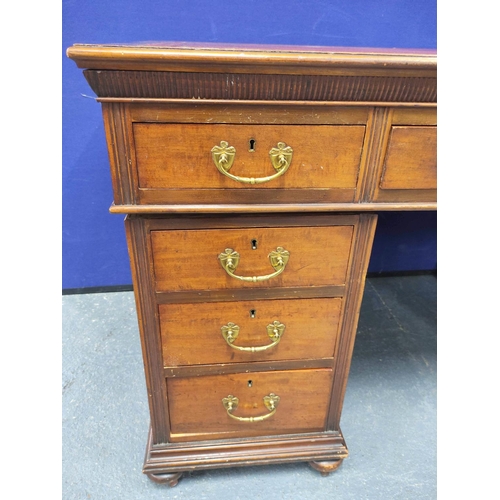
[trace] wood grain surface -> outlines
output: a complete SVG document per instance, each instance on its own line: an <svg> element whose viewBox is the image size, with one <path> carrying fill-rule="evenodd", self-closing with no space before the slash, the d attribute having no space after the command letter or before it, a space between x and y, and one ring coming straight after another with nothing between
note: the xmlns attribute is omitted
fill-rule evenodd
<svg viewBox="0 0 500 500"><path fill-rule="evenodd" d="M198 365L220 363L245 363L269 360L286 360L333 357L340 322L341 298L323 298L316 299L264 300L229 302L214 302L195 304L161 304L159 309L164 361L165 366ZM278 344L265 351L252 353L239 351L230 347L222 336L221 327L232 321L240 327L239 334L233 345L244 347L261 346L272 343L267 333L266 326L275 321L285 324L285 330Z"/></svg>
<svg viewBox="0 0 500 500"><path fill-rule="evenodd" d="M437 130L435 126L392 126L385 163L380 183L380 189L437 189Z"/></svg>
<svg viewBox="0 0 500 500"><path fill-rule="evenodd" d="M277 372L243 373L192 378L168 378L167 383L171 428L171 441L176 442L227 437L236 437L318 431L324 430L332 380L332 369L320 369L318 370L297 370ZM240 422L229 417L222 403L222 398L232 395L239 398L239 405L233 413L241 417L255 417L269 413L263 402L263 397L273 392L280 397L276 413L268 419L261 422Z"/></svg>
<svg viewBox="0 0 500 500"><path fill-rule="evenodd" d="M174 124L134 123L133 127L140 188L159 188L248 189L250 185L230 179L218 171L212 159L211 148L225 141L236 149L234 162L229 172L233 175L243 177L266 177L276 173L269 158L269 151L281 141L293 149L293 156L288 170L281 176L269 182L254 185L252 189L325 188L356 188L365 128L361 126L312 126L276 125ZM252 151L250 151L250 140L254 141Z"/></svg>
<svg viewBox="0 0 500 500"><path fill-rule="evenodd" d="M367 194L367 199L377 202L386 203L415 202L418 206L418 202L431 202L437 200L437 114L436 109L407 109L396 108L388 110L385 120L379 126L379 142L375 162L371 165L370 182L371 189Z"/></svg>
<svg viewBox="0 0 500 500"><path fill-rule="evenodd" d="M151 240L156 287L157 291L173 291L284 287L300 287L344 284L345 280L353 230L352 226L328 226L326 227L289 227L197 230L187 231L151 231ZM245 282L228 275L219 262L218 256L228 248L235 250L240 254L240 261L234 273L241 276L264 276L275 272L269 261L268 254L280 246L291 253L285 269L281 274L266 281L258 282ZM257 240L257 249L252 249L252 240Z"/></svg>

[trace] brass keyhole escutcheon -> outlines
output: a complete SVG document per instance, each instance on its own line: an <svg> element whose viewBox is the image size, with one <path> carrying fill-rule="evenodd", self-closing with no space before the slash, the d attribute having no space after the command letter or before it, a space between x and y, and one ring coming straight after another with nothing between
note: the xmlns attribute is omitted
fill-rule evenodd
<svg viewBox="0 0 500 500"><path fill-rule="evenodd" d="M255 148L256 140L252 139L250 139L249 142L249 152L255 152Z"/></svg>

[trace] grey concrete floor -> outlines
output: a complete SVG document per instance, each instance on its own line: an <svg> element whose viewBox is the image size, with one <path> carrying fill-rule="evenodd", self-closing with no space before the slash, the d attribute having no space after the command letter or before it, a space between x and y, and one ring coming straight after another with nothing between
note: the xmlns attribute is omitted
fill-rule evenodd
<svg viewBox="0 0 500 500"><path fill-rule="evenodd" d="M436 277L429 275L418 276L372 278L367 280L341 424L350 455L336 472L324 477L304 463L201 471L188 474L173 488L153 483L141 471L149 422L144 376L133 292L63 295L63 500L109 499L124 500L159 499L319 499L436 499Z"/></svg>

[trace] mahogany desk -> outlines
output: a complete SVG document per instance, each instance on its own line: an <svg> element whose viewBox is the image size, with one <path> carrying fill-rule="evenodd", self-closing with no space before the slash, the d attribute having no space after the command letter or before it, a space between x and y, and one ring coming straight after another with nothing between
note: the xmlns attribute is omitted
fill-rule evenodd
<svg viewBox="0 0 500 500"><path fill-rule="evenodd" d="M339 425L365 279L376 223L376 212L390 210L436 210L436 54L431 51L270 46L218 46L170 43L138 46L75 45L68 50L102 104L114 193L112 213L124 213L143 353L151 419L151 425L143 471L153 480L175 485L183 472L197 469L305 461L325 475L336 469L349 454Z"/></svg>

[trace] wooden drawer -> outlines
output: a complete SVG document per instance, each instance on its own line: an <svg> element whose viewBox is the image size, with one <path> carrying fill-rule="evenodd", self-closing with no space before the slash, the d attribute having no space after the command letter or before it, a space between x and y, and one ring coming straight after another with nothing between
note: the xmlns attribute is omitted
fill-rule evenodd
<svg viewBox="0 0 500 500"><path fill-rule="evenodd" d="M201 189L243 189L253 187L250 183L237 181L226 176L217 169L211 154L212 148L224 141L235 150L233 164L228 172L234 176L242 178L265 178L278 173L271 164L269 152L280 143L284 143L293 150L289 167L284 174L268 182L253 185L254 189L264 190L276 188L285 189L328 188L350 189L352 193L356 186L365 130L365 126L263 125L136 123L133 128L139 184L140 188L161 189Z"/></svg>
<svg viewBox="0 0 500 500"><path fill-rule="evenodd" d="M327 369L243 373L224 375L167 379L167 386L171 432L170 441L175 442L208 439L218 439L224 437L236 437L321 431L325 429L332 382L332 369ZM229 416L221 400L230 396L238 397L239 401L236 408L231 411L234 416L245 418L267 416L272 412L265 406L263 398L271 393L280 397L276 407L276 412L264 420L251 422L236 420Z"/></svg>
<svg viewBox="0 0 500 500"><path fill-rule="evenodd" d="M342 298L321 298L319 299L302 299L222 302L191 304L163 304L159 306L160 324L164 364L169 367L192 365L323 358L333 358L339 327ZM250 348L272 346L252 353ZM274 328L278 330L279 336L275 337ZM236 340L230 339L236 335Z"/></svg>
<svg viewBox="0 0 500 500"><path fill-rule="evenodd" d="M385 162L379 188L386 190L407 189L436 189L437 185L436 173L437 163L437 126L392 126Z"/></svg>
<svg viewBox="0 0 500 500"><path fill-rule="evenodd" d="M174 103L130 103L118 111L113 103L104 103L104 112L115 190L115 204L159 205L166 204L249 204L351 202L356 201L361 177L366 127L369 117L369 108L342 106L331 108L319 105L296 106L292 108L271 103L262 104L257 107L248 104L183 101ZM227 163L219 163L216 149L227 143ZM284 155L281 163L273 164L271 150L277 150ZM117 112L122 117L117 124Z"/></svg>
<svg viewBox="0 0 500 500"><path fill-rule="evenodd" d="M302 287L334 285L341 285L345 284L353 233L353 225L339 226L311 227L260 227L236 229L181 230L151 231L151 239L156 291L180 291L278 287ZM281 252L280 249L289 254L288 260L279 275L258 282L261 277L273 275L281 269L272 266L270 256L272 252ZM222 266L224 259L218 257L232 254L233 265L236 261L231 251L238 252L239 260L233 272L235 276L249 278L251 281L243 281L228 274ZM257 281L252 281L252 277L257 277Z"/></svg>
<svg viewBox="0 0 500 500"><path fill-rule="evenodd" d="M390 115L386 136L387 140L379 169L379 178L374 197L374 201L432 201L436 200L437 178L437 118L435 109L412 110L396 109Z"/></svg>

